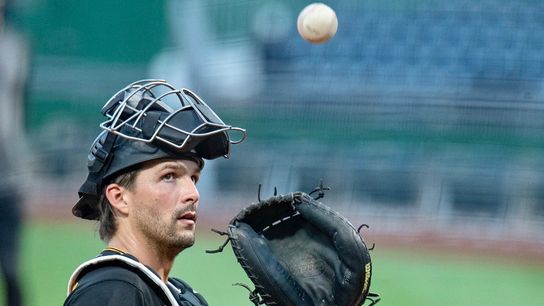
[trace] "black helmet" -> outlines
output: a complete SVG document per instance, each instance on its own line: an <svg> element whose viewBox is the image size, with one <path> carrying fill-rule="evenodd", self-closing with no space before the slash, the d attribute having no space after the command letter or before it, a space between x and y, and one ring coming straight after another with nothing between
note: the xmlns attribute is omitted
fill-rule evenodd
<svg viewBox="0 0 544 306"><path fill-rule="evenodd" d="M194 159L202 169L204 164L203 159L212 159L229 156L230 145L242 142L247 135L244 129L227 125L220 119L210 107L195 94L187 89L178 90L163 80L141 80L128 85L117 93L106 103L101 112L108 119L99 125L103 130L94 141L88 155L88 177L79 190L79 200L71 210L76 217L92 220L99 218L98 202L103 186L110 178L143 162L163 158L175 158ZM230 130L241 133L239 140L231 140L229 134Z"/></svg>

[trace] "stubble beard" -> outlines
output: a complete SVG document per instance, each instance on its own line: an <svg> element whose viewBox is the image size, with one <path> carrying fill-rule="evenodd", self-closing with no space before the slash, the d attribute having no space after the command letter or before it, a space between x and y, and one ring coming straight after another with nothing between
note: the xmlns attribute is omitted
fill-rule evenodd
<svg viewBox="0 0 544 306"><path fill-rule="evenodd" d="M139 229L148 241L149 244L163 254L167 254L174 256L178 254L185 249L190 247L194 244L195 240L194 230L187 229L180 232L178 228L179 224L178 216L179 216L188 211L195 211L195 208L192 204L191 206L178 210L169 218L164 222L159 211L159 210L152 206L144 208L136 215Z"/></svg>

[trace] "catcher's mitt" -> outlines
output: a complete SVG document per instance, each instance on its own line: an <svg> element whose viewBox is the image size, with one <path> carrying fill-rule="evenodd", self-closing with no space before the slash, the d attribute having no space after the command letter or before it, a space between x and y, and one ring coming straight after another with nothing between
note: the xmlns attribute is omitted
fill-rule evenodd
<svg viewBox="0 0 544 306"><path fill-rule="evenodd" d="M369 300L371 306L379 301L379 296L369 292L372 270L370 252L358 232L347 219L305 193L298 192L285 195L275 196L245 208L232 219L228 228L228 233L215 232L229 236L223 247L209 253L220 251L230 239L235 255L256 288L250 295L250 300L256 305L260 304L290 306L358 306Z"/></svg>

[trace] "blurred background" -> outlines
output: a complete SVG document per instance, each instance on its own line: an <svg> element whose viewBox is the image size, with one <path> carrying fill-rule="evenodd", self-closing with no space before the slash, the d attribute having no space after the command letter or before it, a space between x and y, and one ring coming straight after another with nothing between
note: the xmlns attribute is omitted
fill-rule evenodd
<svg viewBox="0 0 544 306"><path fill-rule="evenodd" d="M426 254L473 255L482 263L494 258L538 272L519 279L520 288L533 288L544 280L544 3L536 0L395 0L347 0L325 1L335 10L339 20L337 36L324 45L312 45L301 39L296 30L296 15L311 1L293 0L242 1L236 0L75 1L59 0L3 0L6 13L0 34L9 38L0 41L0 81L5 94L0 102L1 140L3 191L6 203L20 203L21 210L5 216L23 215L20 263L24 278L38 274L27 265L29 261L44 272L60 274L60 283L50 284L55 303L62 303L65 281L77 263L99 252L99 242L79 257L69 253L61 256L76 256L72 265L60 270L40 264L50 240L60 232L92 232L92 226L71 217L70 211L86 173L86 155L103 119L98 111L112 94L137 79L164 78L174 85L193 89L228 123L248 129L248 140L234 148L230 160L208 161L200 187L202 219L221 228L241 208L257 200L258 184L262 184L261 197L298 190L310 192L322 181L330 190L322 201L340 211L355 224L369 223L367 242L392 253L415 265L421 255L407 256L417 248ZM408 303L404 297L421 297L437 277L425 277L421 289L393 291L406 285L393 282L399 275L380 276L378 261L374 287L384 295L383 305L459 305L452 297ZM542 305L543 293L530 290L494 301L492 305ZM44 285L37 280L33 288L26 288L26 300L42 306L39 287ZM500 270L489 279L508 278L512 273ZM36 238L56 226L62 229L43 238ZM464 305L489 305L478 299ZM529 298L520 303L517 295Z"/></svg>

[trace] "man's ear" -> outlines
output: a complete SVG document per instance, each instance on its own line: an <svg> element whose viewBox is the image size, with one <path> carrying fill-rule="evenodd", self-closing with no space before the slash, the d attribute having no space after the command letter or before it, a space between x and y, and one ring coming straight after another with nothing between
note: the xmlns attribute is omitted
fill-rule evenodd
<svg viewBox="0 0 544 306"><path fill-rule="evenodd" d="M126 189L118 184L113 183L106 186L105 191L105 195L110 204L115 210L124 215L128 215L128 205L124 199L124 194L126 191Z"/></svg>

